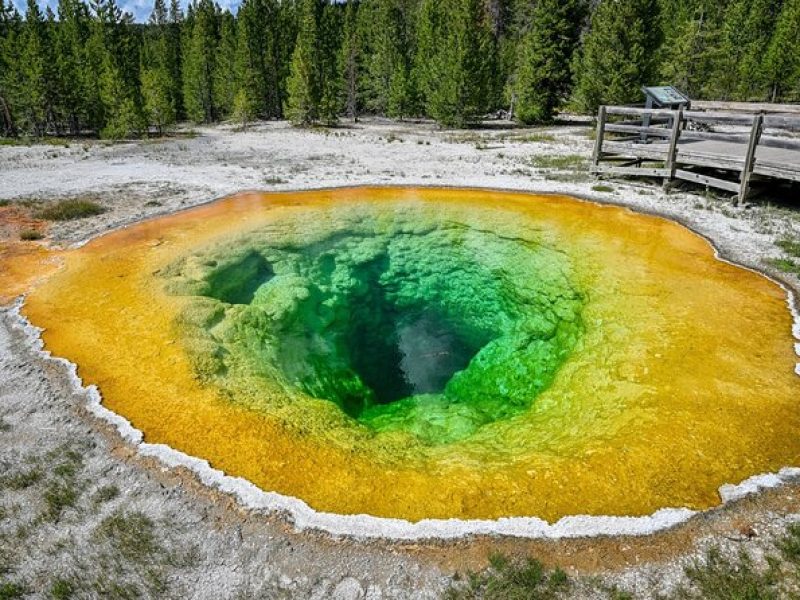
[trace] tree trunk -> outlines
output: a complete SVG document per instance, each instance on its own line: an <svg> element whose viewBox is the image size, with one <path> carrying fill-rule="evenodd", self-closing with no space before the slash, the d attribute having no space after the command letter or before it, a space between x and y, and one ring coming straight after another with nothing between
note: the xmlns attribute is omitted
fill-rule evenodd
<svg viewBox="0 0 800 600"><path fill-rule="evenodd" d="M4 97L0 95L0 110L2 113L4 133L8 136L16 137L17 132L8 104Z"/></svg>

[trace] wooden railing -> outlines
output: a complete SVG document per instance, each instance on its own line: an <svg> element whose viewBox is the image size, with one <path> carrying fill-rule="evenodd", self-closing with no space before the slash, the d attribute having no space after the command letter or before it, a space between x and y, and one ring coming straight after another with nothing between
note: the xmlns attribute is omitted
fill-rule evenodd
<svg viewBox="0 0 800 600"><path fill-rule="evenodd" d="M592 172L599 175L662 177L666 183L680 179L736 193L739 203L746 198L753 175L800 181L800 138L790 136L791 132L800 131L800 106L797 112L746 112L739 110L728 111L652 109L628 106L601 106L598 113L596 138L591 166ZM721 171L735 175L735 180L724 178ZM714 131L716 126L723 126L725 131ZM765 135L767 130L778 135Z"/></svg>

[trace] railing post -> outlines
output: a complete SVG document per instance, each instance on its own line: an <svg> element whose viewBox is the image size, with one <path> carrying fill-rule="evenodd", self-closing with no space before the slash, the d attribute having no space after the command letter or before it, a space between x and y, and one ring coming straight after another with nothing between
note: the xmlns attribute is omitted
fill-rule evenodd
<svg viewBox="0 0 800 600"><path fill-rule="evenodd" d="M604 136L606 119L606 106L603 105L599 107L597 123L596 137L592 159L593 170L596 171L602 156L602 148Z"/></svg>
<svg viewBox="0 0 800 600"><path fill-rule="evenodd" d="M746 199L749 189L750 181L756 158L755 155L763 129L763 112L754 116L753 123L743 167L740 178L739 194L737 200L737 205L740 205Z"/></svg>
<svg viewBox="0 0 800 600"><path fill-rule="evenodd" d="M677 147L683 121L683 108L680 108L673 113L673 125L670 137L669 146L665 167L668 172L668 176L666 177L664 182L665 186L674 179L676 170Z"/></svg>

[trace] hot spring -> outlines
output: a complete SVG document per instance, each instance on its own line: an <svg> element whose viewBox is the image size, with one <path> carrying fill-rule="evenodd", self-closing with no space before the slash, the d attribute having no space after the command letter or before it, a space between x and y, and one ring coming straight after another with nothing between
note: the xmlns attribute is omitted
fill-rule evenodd
<svg viewBox="0 0 800 600"><path fill-rule="evenodd" d="M472 190L364 188L279 194L245 194L110 233L64 255L64 266L28 294L23 313L43 329L46 348L75 363L84 382L97 385L107 407L129 420L152 443L165 444L270 491L301 499L317 511L417 520L432 518L488 519L531 515L552 521L567 515L646 515L665 507L705 508L719 504L719 486L800 463L800 382L785 291L761 275L718 260L707 241L669 220L568 198Z"/></svg>

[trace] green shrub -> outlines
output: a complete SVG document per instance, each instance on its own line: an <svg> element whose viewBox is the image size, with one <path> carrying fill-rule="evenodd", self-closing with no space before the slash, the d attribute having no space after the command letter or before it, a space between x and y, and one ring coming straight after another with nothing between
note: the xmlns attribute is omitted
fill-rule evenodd
<svg viewBox="0 0 800 600"><path fill-rule="evenodd" d="M33 241L42 239L45 235L43 233L35 229L25 229L20 232L20 239L24 241Z"/></svg>
<svg viewBox="0 0 800 600"><path fill-rule="evenodd" d="M48 206L38 212L37 217L45 220L58 221L72 220L101 214L107 210L95 202L88 200L78 198L63 200Z"/></svg>

